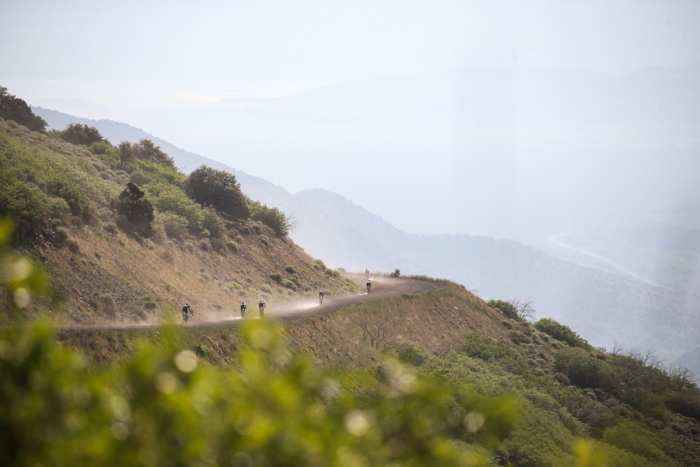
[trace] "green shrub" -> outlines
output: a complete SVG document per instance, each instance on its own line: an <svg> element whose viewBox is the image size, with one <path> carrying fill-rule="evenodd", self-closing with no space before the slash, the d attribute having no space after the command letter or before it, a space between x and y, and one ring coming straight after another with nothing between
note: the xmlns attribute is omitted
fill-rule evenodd
<svg viewBox="0 0 700 467"><path fill-rule="evenodd" d="M206 206L203 211L202 227L210 232L212 237L220 238L225 232L225 225L223 221L218 213L214 207L210 206Z"/></svg>
<svg viewBox="0 0 700 467"><path fill-rule="evenodd" d="M266 293L271 294L272 292L272 290L270 286L266 284L263 284L261 287L261 291Z"/></svg>
<svg viewBox="0 0 700 467"><path fill-rule="evenodd" d="M274 273L270 275L270 277L274 282L278 283L282 283L283 278L281 274L275 273Z"/></svg>
<svg viewBox="0 0 700 467"><path fill-rule="evenodd" d="M211 251L212 247L210 241L207 239L201 239L199 243L199 248L204 251Z"/></svg>
<svg viewBox="0 0 700 467"><path fill-rule="evenodd" d="M209 230L205 229L201 231L200 231L198 235L199 238L202 239L209 239L211 236L211 234Z"/></svg>
<svg viewBox="0 0 700 467"><path fill-rule="evenodd" d="M293 291L297 291L297 285L292 281L288 279L284 279L282 282L282 285L288 289L292 290Z"/></svg>
<svg viewBox="0 0 700 467"><path fill-rule="evenodd" d="M174 238L179 239L187 235L188 227L188 220L184 217L174 213L175 212L167 212L160 214L158 214L157 223L162 226L163 230L169 238Z"/></svg>
<svg viewBox="0 0 700 467"><path fill-rule="evenodd" d="M561 324L550 318L543 318L535 323L535 328L539 331L543 332L559 340L567 343L573 347L579 347L588 350L593 350L592 346L585 340L567 326Z"/></svg>
<svg viewBox="0 0 700 467"><path fill-rule="evenodd" d="M296 268L290 265L287 265L285 268L286 271L291 274L296 274L297 272Z"/></svg>
<svg viewBox="0 0 700 467"><path fill-rule="evenodd" d="M172 212L187 219L189 230L196 231L201 229L204 216L201 206L189 199L181 188L163 183L149 183L143 187L154 205L160 213Z"/></svg>
<svg viewBox="0 0 700 467"><path fill-rule="evenodd" d="M700 421L700 396L697 391L691 392L669 391L663 395L663 401L668 409L685 416L693 418L698 421Z"/></svg>
<svg viewBox="0 0 700 467"><path fill-rule="evenodd" d="M321 259L315 261L316 264L320 269L325 271L326 270L326 266Z"/></svg>
<svg viewBox="0 0 700 467"><path fill-rule="evenodd" d="M146 236L150 236L153 232L151 224L155 218L154 213L154 209L148 200L144 198L145 194L139 187L132 183L129 183L119 196L117 204L117 211L121 214L141 233Z"/></svg>
<svg viewBox="0 0 700 467"><path fill-rule="evenodd" d="M585 353L572 349L567 349L556 352L554 356L554 370L567 376L572 384L584 388L603 388L610 389L612 384L612 370L608 364Z"/></svg>
<svg viewBox="0 0 700 467"><path fill-rule="evenodd" d="M71 252L74 253L78 253L80 249L80 247L79 243L77 239L71 237L66 240L65 243L68 247Z"/></svg>
<svg viewBox="0 0 700 467"><path fill-rule="evenodd" d="M0 86L0 118L7 120L12 120L24 126L33 131L44 133L47 123L44 119L34 114L31 109L24 100L8 93L6 88Z"/></svg>
<svg viewBox="0 0 700 467"><path fill-rule="evenodd" d="M249 200L241 191L235 176L225 171L218 170L205 166L201 166L190 173L184 182L185 192L193 199L203 205L212 206L220 212L234 218L248 218L250 214Z"/></svg>
<svg viewBox="0 0 700 467"><path fill-rule="evenodd" d="M113 222L108 222L103 225L103 229L107 232L112 234L116 234L118 231L116 224Z"/></svg>
<svg viewBox="0 0 700 467"><path fill-rule="evenodd" d="M326 269L324 272L325 274L329 276L333 276L333 270L330 269Z"/></svg>
<svg viewBox="0 0 700 467"><path fill-rule="evenodd" d="M60 226L56 228L56 231L57 237L60 243L64 242L70 238L70 234L68 230L64 227Z"/></svg>
<svg viewBox="0 0 700 467"><path fill-rule="evenodd" d="M488 306L497 310L502 313L505 317L512 319L517 320L519 319L518 315L517 310L513 304L509 302L501 300L489 300L487 303Z"/></svg>
<svg viewBox="0 0 700 467"><path fill-rule="evenodd" d="M234 253L238 252L240 248L238 244L234 241L230 240L226 242L226 246L230 251Z"/></svg>
<svg viewBox="0 0 700 467"><path fill-rule="evenodd" d="M75 123L70 123L66 128L58 133L61 139L72 144L90 146L94 143L101 143L105 145L106 141L102 136L97 128Z"/></svg>
<svg viewBox="0 0 700 467"><path fill-rule="evenodd" d="M225 245L224 241L220 238L211 238L210 241L211 245L214 251L221 252L225 249Z"/></svg>
<svg viewBox="0 0 700 467"><path fill-rule="evenodd" d="M262 224L261 224L257 222L252 225L252 227L254 232L259 235L262 234L263 230L262 228Z"/></svg>
<svg viewBox="0 0 700 467"><path fill-rule="evenodd" d="M508 372L522 375L530 372L530 367L527 358L523 357L520 353L514 350L502 343L476 333L467 334L462 350L467 356L480 359L490 363L494 363L498 364Z"/></svg>
<svg viewBox="0 0 700 467"><path fill-rule="evenodd" d="M270 244L270 239L264 234L259 237L261 243L265 245L265 246L269 246Z"/></svg>
<svg viewBox="0 0 700 467"><path fill-rule="evenodd" d="M272 229L278 237L285 237L289 232L290 224L288 218L277 208L271 208L256 201L251 203L250 214L251 219L258 221Z"/></svg>

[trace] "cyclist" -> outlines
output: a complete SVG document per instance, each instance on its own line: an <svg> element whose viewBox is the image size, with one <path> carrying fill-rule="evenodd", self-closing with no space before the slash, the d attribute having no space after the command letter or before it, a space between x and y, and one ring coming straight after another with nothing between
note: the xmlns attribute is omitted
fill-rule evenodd
<svg viewBox="0 0 700 467"><path fill-rule="evenodd" d="M323 303L324 295L324 290L322 287L319 292L319 303L321 304Z"/></svg>
<svg viewBox="0 0 700 467"><path fill-rule="evenodd" d="M371 280L368 280L366 285L367 289L367 290L368 295L370 293L371 285Z"/></svg>
<svg viewBox="0 0 700 467"><path fill-rule="evenodd" d="M263 317L264 315L264 311L266 308L266 304L263 298L259 302L259 311L260 317Z"/></svg>
<svg viewBox="0 0 700 467"><path fill-rule="evenodd" d="M245 302L246 301L242 301L240 307L240 311L242 319L245 315L246 310L247 306Z"/></svg>
<svg viewBox="0 0 700 467"><path fill-rule="evenodd" d="M365 273L368 280L369 280L370 276L370 272L369 269L366 269Z"/></svg>
<svg viewBox="0 0 700 467"><path fill-rule="evenodd" d="M182 309L183 321L186 324L188 321L188 316L191 312L192 313L190 305L187 302L183 307Z"/></svg>

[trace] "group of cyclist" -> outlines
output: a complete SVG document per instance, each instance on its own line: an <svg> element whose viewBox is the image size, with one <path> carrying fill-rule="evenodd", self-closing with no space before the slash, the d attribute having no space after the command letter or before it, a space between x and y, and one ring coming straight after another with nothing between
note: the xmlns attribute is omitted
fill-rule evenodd
<svg viewBox="0 0 700 467"><path fill-rule="evenodd" d="M183 322L187 324L189 315L194 314L188 302L182 307ZM264 299L261 299L258 304L259 306L259 313L260 317L263 317L266 309L266 303ZM366 287L367 289L367 294L369 294L371 289L371 285L370 273L368 269L366 269L365 273L367 277ZM245 301L242 301L240 305L240 310L241 318L244 317L247 309L247 305ZM319 304L322 305L325 294L324 289L320 287L319 294Z"/></svg>

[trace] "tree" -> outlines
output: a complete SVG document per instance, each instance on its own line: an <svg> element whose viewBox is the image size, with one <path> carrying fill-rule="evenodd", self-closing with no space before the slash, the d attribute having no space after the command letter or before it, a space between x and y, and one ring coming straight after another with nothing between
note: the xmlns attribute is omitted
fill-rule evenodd
<svg viewBox="0 0 700 467"><path fill-rule="evenodd" d="M34 114L31 109L24 100L20 99L15 96L8 93L7 88L0 86L0 117L6 120L12 120L21 125L23 125L33 131L44 133L48 123L42 118Z"/></svg>
<svg viewBox="0 0 700 467"><path fill-rule="evenodd" d="M250 214L249 200L242 192L235 176L225 171L217 170L207 166L200 166L189 175L184 183L185 192L193 199L201 204L214 206L220 212L234 218L248 218Z"/></svg>
<svg viewBox="0 0 700 467"><path fill-rule="evenodd" d="M144 198L145 193L134 183L128 183L127 187L120 193L117 205L117 211L121 214L141 232L145 236L150 236L152 233L151 223L154 219L154 211L150 202Z"/></svg>
<svg viewBox="0 0 700 467"><path fill-rule="evenodd" d="M121 160L123 164L130 162L136 159L155 162L161 164L172 167L174 167L174 160L161 150L160 146L156 146L150 139L142 139L137 143L123 142L118 146Z"/></svg>
<svg viewBox="0 0 700 467"><path fill-rule="evenodd" d="M525 302L518 299L510 300L510 304L515 308L517 316L521 320L533 319L537 311L532 307L532 302Z"/></svg>
<svg viewBox="0 0 700 467"><path fill-rule="evenodd" d="M82 145L89 146L93 143L100 142L108 142L102 136L97 128L71 122L65 130L58 132L59 136L65 141L77 145Z"/></svg>

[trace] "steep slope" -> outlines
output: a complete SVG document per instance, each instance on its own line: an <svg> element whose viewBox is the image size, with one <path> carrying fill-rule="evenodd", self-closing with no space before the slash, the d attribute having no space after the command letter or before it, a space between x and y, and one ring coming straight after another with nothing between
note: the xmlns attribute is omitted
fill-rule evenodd
<svg viewBox="0 0 700 467"><path fill-rule="evenodd" d="M62 142L0 119L0 159L3 165L2 176L16 177L12 185L5 185L2 208L20 219L19 227L25 229L23 248L37 257L50 273L58 290L56 300L47 307L37 303L20 311L9 309L3 300L2 318L4 322L46 316L62 321L84 323L179 319L179 310L184 302L189 302L198 318L237 315L239 301L286 300L295 296L314 295L322 285L329 295L357 290L357 286L313 259L287 238L280 238L267 226L245 219L226 220L226 231L221 238L209 238L210 232L201 231L198 237L188 233L168 238L160 229L148 240L124 228L114 208L114 202L128 180L127 173L113 172L102 160L82 147ZM63 199L74 200L77 212Z"/></svg>

